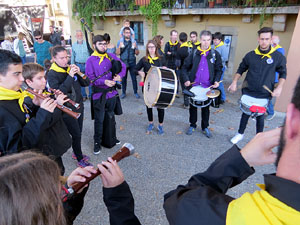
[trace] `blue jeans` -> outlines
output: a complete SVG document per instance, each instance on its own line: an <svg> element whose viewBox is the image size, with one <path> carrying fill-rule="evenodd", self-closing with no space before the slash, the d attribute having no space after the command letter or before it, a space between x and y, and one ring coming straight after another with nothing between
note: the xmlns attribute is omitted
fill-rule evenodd
<svg viewBox="0 0 300 225"><path fill-rule="evenodd" d="M75 63L75 65L76 65L81 69L79 70L83 73L85 73L85 64L81 63ZM87 93L86 92L85 87L81 87L81 91L82 97L86 98L87 97ZM91 86L90 84L89 87L89 93L88 97L90 98L92 93Z"/></svg>
<svg viewBox="0 0 300 225"><path fill-rule="evenodd" d="M221 101L224 101L224 103L226 99L226 95L224 87L223 82L219 84L219 89L221 92ZM223 70L220 81L222 81L224 76L225 70L226 68L223 67Z"/></svg>
<svg viewBox="0 0 300 225"><path fill-rule="evenodd" d="M272 99L270 99L268 104L267 111L268 115L274 115L274 107L272 101Z"/></svg>
<svg viewBox="0 0 300 225"><path fill-rule="evenodd" d="M21 56L22 64L24 64L26 63L26 55L22 57Z"/></svg>
<svg viewBox="0 0 300 225"><path fill-rule="evenodd" d="M138 89L137 84L137 80L136 75L134 69L135 65L130 65L130 66L126 68L126 73L124 77L122 79L122 94L126 94L127 82L128 69L130 72L130 74L132 82L134 93L135 94L136 94Z"/></svg>

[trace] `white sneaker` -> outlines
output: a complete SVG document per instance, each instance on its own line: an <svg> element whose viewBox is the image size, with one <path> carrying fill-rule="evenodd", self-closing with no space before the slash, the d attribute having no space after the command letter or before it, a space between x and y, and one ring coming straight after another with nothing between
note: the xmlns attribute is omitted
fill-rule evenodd
<svg viewBox="0 0 300 225"><path fill-rule="evenodd" d="M236 144L243 139L244 135L244 134L237 133L230 141L234 144Z"/></svg>

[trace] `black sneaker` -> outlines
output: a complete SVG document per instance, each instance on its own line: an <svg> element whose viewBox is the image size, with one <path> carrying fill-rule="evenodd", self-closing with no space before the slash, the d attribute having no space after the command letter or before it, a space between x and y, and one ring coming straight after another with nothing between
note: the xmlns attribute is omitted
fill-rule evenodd
<svg viewBox="0 0 300 225"><path fill-rule="evenodd" d="M99 143L95 143L94 146L94 154L97 155L101 152L101 145Z"/></svg>
<svg viewBox="0 0 300 225"><path fill-rule="evenodd" d="M121 144L121 140L120 142L117 138L116 140L116 144L119 145Z"/></svg>

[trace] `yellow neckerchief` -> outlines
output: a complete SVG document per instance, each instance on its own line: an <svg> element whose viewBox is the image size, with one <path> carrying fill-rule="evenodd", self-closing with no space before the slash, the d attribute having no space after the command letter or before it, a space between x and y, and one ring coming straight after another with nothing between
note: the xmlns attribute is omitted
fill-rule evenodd
<svg viewBox="0 0 300 225"><path fill-rule="evenodd" d="M180 47L180 48L183 47L188 47L189 49L189 47L192 48L193 48L193 45L189 42L185 42L181 44Z"/></svg>
<svg viewBox="0 0 300 225"><path fill-rule="evenodd" d="M211 50L211 46L208 46L210 47L206 50L202 50L200 45L199 47L198 45L197 50L198 50L202 53L199 55L205 55L206 57L206 53L210 50Z"/></svg>
<svg viewBox="0 0 300 225"><path fill-rule="evenodd" d="M278 43L274 48L276 50L280 48L282 48L282 45L281 47Z"/></svg>
<svg viewBox="0 0 300 225"><path fill-rule="evenodd" d="M152 58L149 54L148 59L150 64L154 64L154 61L152 60L156 60L160 58L158 57L156 57Z"/></svg>
<svg viewBox="0 0 300 225"><path fill-rule="evenodd" d="M276 51L276 49L271 46L271 49L268 53L264 54L260 52L260 51L258 46L254 51L255 51L255 54L260 55L262 55L262 58L266 57L271 58L273 58L269 55Z"/></svg>
<svg viewBox="0 0 300 225"><path fill-rule="evenodd" d="M219 44L214 47L215 50L217 48L224 45L224 42L222 40Z"/></svg>
<svg viewBox="0 0 300 225"><path fill-rule="evenodd" d="M99 53L95 50L92 54L92 56L96 56L100 58L99 65L101 64L105 57L109 59L110 61L110 58L109 58L107 53L101 54Z"/></svg>
<svg viewBox="0 0 300 225"><path fill-rule="evenodd" d="M67 70L66 70L60 67L54 62L54 64L53 62L49 70L53 70L57 72L64 73L69 73L70 69L70 68L69 66Z"/></svg>
<svg viewBox="0 0 300 225"><path fill-rule="evenodd" d="M300 218L300 212L287 205L275 198L266 191L265 190L265 185L257 185L264 190L256 191L252 194L246 193L240 197L230 202L227 212L226 219L226 225L243 225L247 224L268 225L292 225L299 224Z"/></svg>
<svg viewBox="0 0 300 225"><path fill-rule="evenodd" d="M160 49L163 54L164 52L164 51L161 47Z"/></svg>
<svg viewBox="0 0 300 225"><path fill-rule="evenodd" d="M202 43L198 41L192 44L196 45L194 46L197 46L201 44Z"/></svg>
<svg viewBox="0 0 300 225"><path fill-rule="evenodd" d="M28 93L23 91L20 88L20 91L15 91L1 87L0 88L0 100L14 100L18 99L18 103L22 112L25 112L23 105L25 97L29 96L28 95Z"/></svg>
<svg viewBox="0 0 300 225"><path fill-rule="evenodd" d="M169 42L170 46L174 46L178 44L178 41L177 41L174 43L170 42L172 41L170 39Z"/></svg>

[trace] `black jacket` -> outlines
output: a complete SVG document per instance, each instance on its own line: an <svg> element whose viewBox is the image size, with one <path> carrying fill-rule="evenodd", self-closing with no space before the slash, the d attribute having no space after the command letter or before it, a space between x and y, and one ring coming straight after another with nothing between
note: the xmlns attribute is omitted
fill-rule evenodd
<svg viewBox="0 0 300 225"><path fill-rule="evenodd" d="M248 70L243 85L242 89L242 93L257 98L271 98L271 94L263 88L263 85L266 85L270 90L274 91L275 79L275 72L279 72L279 78L283 78L286 79L286 58L282 54L277 51L273 52L271 55L273 63L268 64L267 62L268 58L266 57L262 58L262 55L256 55L254 51L250 51L252 52L247 53L240 64L237 73L241 75Z"/></svg>
<svg viewBox="0 0 300 225"><path fill-rule="evenodd" d="M184 63L185 58L188 57L189 54L192 53L193 49L185 46L184 47L180 47L177 53L176 60L176 62L175 63L177 68L181 69Z"/></svg>
<svg viewBox="0 0 300 225"><path fill-rule="evenodd" d="M52 114L50 119L48 128L41 132L40 133L40 137L36 147L44 154L48 156L54 156L55 158L60 157L71 147L72 141L67 128L62 118L63 112L57 108L56 108ZM40 109L40 108L34 105L31 98L28 97L24 99L26 104L30 109L31 118L36 115L36 111Z"/></svg>
<svg viewBox="0 0 300 225"><path fill-rule="evenodd" d="M66 95L72 100L80 104L80 108L81 109L77 110L75 108L70 105L67 105L73 109L71 110L78 112L82 112L83 108L83 98L81 92L81 87L84 87L89 86L90 82L89 78L84 79L80 77L81 76L75 74L74 78L70 76L66 73L57 72L53 70L50 70L47 75L47 79L48 83L51 88L58 89L64 93Z"/></svg>
<svg viewBox="0 0 300 225"><path fill-rule="evenodd" d="M169 42L168 42L165 44L164 53L167 63L167 67L174 70L176 69L176 65L175 64L177 52L180 46L179 42L175 45L170 46ZM166 54L169 52L171 52L171 54Z"/></svg>
<svg viewBox="0 0 300 225"><path fill-rule="evenodd" d="M183 80L184 84L187 81L194 82L198 68L201 58L200 51L198 50L193 50L193 51L186 59L185 57L184 63L181 69L181 76ZM209 71L210 84L214 84L214 82L219 82L222 74L222 68L223 68L220 54L216 51L215 50L211 50L207 56L207 60Z"/></svg>
<svg viewBox="0 0 300 225"><path fill-rule="evenodd" d="M0 156L8 154L16 153L23 150L31 149L37 147L38 142L40 138L40 134L48 128L50 124L51 117L52 117L51 113L43 109L38 109L34 117L30 119L28 123L25 122L25 113L21 111L17 100L2 100L0 103Z"/></svg>
<svg viewBox="0 0 300 225"><path fill-rule="evenodd" d="M134 200L132 194L128 185L126 181L116 187L112 188L103 188L103 199L109 213L110 225L141 225L138 219L134 213ZM73 222L82 209L84 202L84 198L88 188L85 188L81 193L73 195L72 197L63 203L65 214L69 225L73 224ZM94 224L99 224L99 221L94 221Z"/></svg>
<svg viewBox="0 0 300 225"><path fill-rule="evenodd" d="M168 193L164 197L164 208L170 225L205 225L209 224L218 225L226 225L226 216L229 203L235 199L225 194L228 189L240 183L254 173L254 169L250 167L241 155L237 146L235 145L213 162L205 172L196 174L190 178L188 184L179 186L174 190ZM269 194L298 211L300 211L300 198L297 190L300 188L300 184L272 175L264 175L266 190Z"/></svg>

